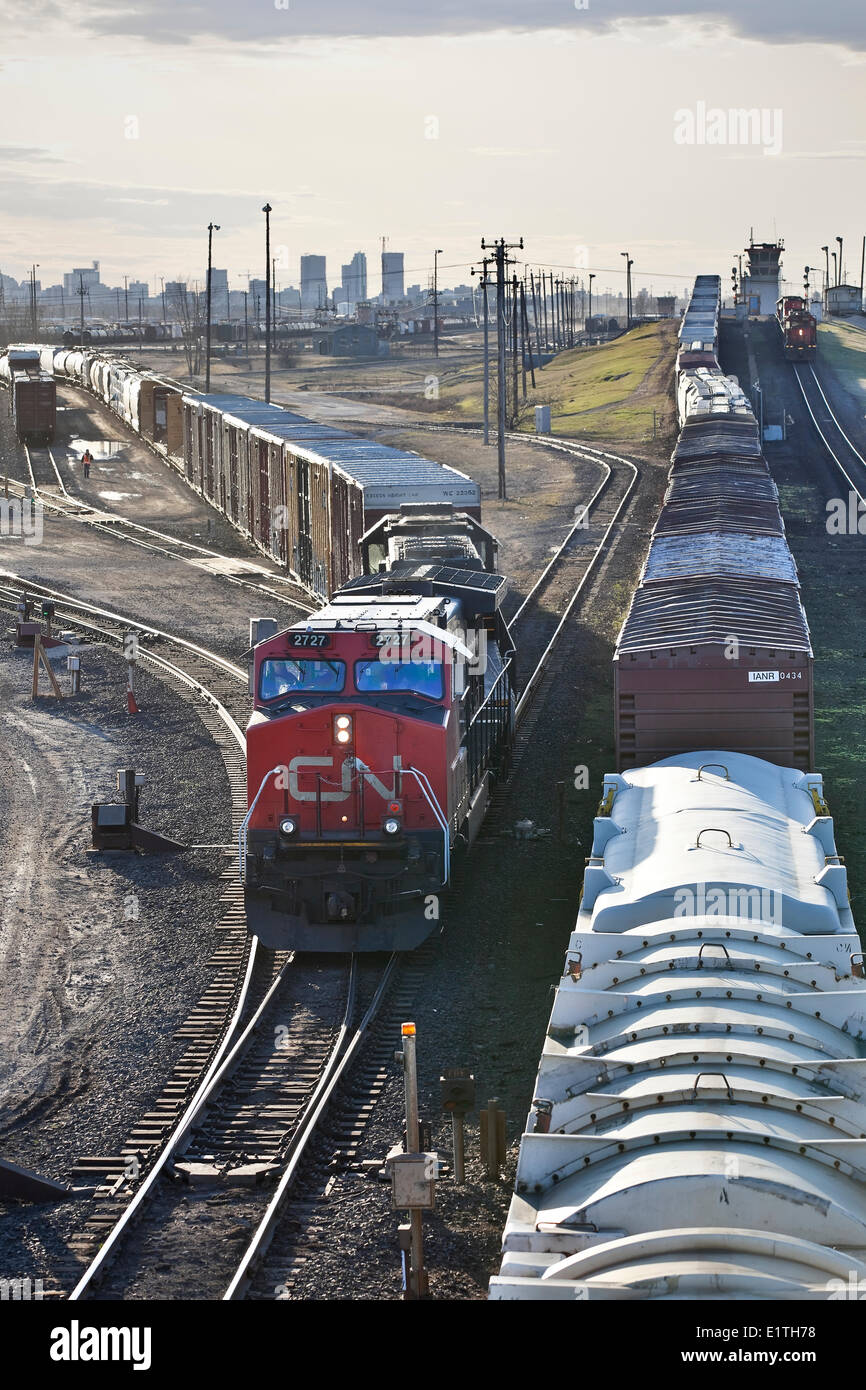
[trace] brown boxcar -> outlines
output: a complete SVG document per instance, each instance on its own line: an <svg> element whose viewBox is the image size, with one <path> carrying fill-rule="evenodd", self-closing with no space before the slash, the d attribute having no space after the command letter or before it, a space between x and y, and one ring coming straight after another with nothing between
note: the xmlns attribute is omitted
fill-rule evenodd
<svg viewBox="0 0 866 1390"><path fill-rule="evenodd" d="M447 503L480 519L480 488L460 471L410 452L393 449L277 407L239 396L187 396L183 399L183 437L185 477L241 531L318 596L325 597L362 572L361 537L370 526L406 502Z"/></svg>
<svg viewBox="0 0 866 1390"><path fill-rule="evenodd" d="M17 437L22 442L50 443L54 438L56 423L56 384L53 376L41 371L37 365L35 369L24 367L12 370L10 386L10 405Z"/></svg>

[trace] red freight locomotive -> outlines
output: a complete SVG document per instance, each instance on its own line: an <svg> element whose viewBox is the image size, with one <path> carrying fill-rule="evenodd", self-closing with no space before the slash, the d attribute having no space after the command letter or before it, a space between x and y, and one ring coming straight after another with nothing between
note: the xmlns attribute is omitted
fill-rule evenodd
<svg viewBox="0 0 866 1390"><path fill-rule="evenodd" d="M817 326L815 318L809 311L806 301L800 296L783 296L777 303L777 321L782 337L784 357L788 360L796 361L805 360L814 360L817 354Z"/></svg>
<svg viewBox="0 0 866 1390"><path fill-rule="evenodd" d="M253 654L254 708L247 732L248 815L240 833L239 853L249 929L270 947L315 951L379 951L416 948L438 925L440 895L449 884L454 852L474 839L486 811L492 784L504 772L514 728L513 646L500 609L506 578L460 562L412 557L351 581L320 612L256 645Z"/></svg>

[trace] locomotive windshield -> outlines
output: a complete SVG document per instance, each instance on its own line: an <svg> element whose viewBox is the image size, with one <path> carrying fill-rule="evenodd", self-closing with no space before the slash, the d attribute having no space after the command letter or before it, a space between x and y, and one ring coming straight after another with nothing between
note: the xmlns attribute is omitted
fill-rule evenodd
<svg viewBox="0 0 866 1390"><path fill-rule="evenodd" d="M268 659L262 662L259 687L259 698L266 702L282 695L299 692L320 693L334 693L342 690L345 679L345 663L341 661L314 658L306 659Z"/></svg>
<svg viewBox="0 0 866 1390"><path fill-rule="evenodd" d="M444 691L442 662L396 661L381 660L378 656L355 663L355 684L358 692L389 692L412 693L434 699L442 698Z"/></svg>

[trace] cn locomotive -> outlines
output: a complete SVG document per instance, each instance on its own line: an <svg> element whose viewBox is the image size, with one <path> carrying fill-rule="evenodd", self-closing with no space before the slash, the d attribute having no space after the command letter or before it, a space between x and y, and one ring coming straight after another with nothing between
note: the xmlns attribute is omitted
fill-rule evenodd
<svg viewBox="0 0 866 1390"><path fill-rule="evenodd" d="M270 947L322 952L408 950L417 947L439 924L441 898L451 882L455 854L475 839L495 783L505 772L514 729L514 649L501 609L507 580L492 570L496 544L476 519L446 507L408 507L381 520L364 538L366 565L379 567L346 583L322 610L257 644L252 654L253 711L247 731L248 815L240 833L239 855L249 929Z"/></svg>
<svg viewBox="0 0 866 1390"><path fill-rule="evenodd" d="M779 298L777 305L776 318L782 340L783 352L786 359L792 361L809 361L817 358L817 325L816 320L809 310L806 300L800 296L789 295Z"/></svg>

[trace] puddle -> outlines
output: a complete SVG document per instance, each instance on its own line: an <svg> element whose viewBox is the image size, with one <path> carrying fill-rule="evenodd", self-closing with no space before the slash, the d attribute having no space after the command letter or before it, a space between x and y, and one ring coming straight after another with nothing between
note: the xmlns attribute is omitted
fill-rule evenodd
<svg viewBox="0 0 866 1390"><path fill-rule="evenodd" d="M133 494L125 492L107 491L102 491L97 494L103 500L115 501L128 500L136 498L141 494Z"/></svg>
<svg viewBox="0 0 866 1390"><path fill-rule="evenodd" d="M76 438L70 442L68 449L79 457L88 449L95 461L113 459L124 450L125 441L108 439L96 440L87 440Z"/></svg>

